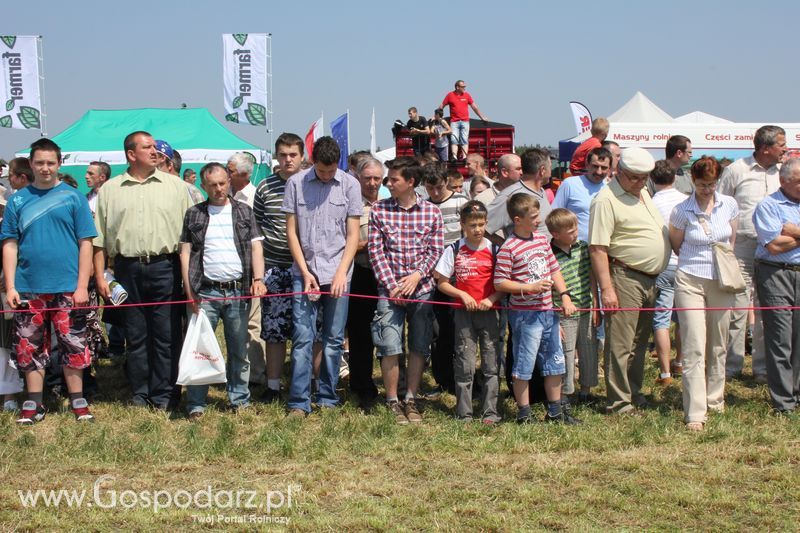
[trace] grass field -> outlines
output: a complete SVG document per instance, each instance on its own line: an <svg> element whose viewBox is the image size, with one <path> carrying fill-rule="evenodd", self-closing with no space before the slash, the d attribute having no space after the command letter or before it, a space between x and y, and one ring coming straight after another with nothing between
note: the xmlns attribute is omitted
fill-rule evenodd
<svg viewBox="0 0 800 533"><path fill-rule="evenodd" d="M646 388L654 407L641 417L608 417L583 407L576 412L586 423L579 427L463 424L453 419L454 397L447 395L425 406L425 420L420 426L397 426L383 406L367 416L357 408L357 399L345 397L344 408L315 413L305 420L287 419L279 406L261 404L237 414L225 413L222 391L212 390L213 406L199 422L123 405L127 395L118 363L103 361L99 370L105 398L94 406L97 423L78 425L68 412L49 414L44 422L30 428L16 428L12 415L0 415L0 530L158 530L287 528L294 530L603 530L608 529L797 530L800 517L800 422L769 415L766 387L746 379L728 384L726 413L712 416L704 434L687 433L682 424L679 381L666 389ZM86 491L83 504L25 507L17 493L28 489ZM513 419L515 407L509 398L501 405L507 419ZM649 359L647 384L652 384L656 365ZM150 498L167 508L155 509ZM209 497L217 503L205 509Z"/></svg>

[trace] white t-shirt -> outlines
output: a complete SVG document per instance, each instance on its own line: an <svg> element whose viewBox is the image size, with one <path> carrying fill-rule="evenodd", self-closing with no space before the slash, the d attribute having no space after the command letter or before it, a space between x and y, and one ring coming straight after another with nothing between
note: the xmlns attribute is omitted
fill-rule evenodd
<svg viewBox="0 0 800 533"><path fill-rule="evenodd" d="M664 221L669 221L672 212L675 206L687 199L688 195L673 188L659 190L652 198L653 202L660 213ZM677 266L678 262L677 256L672 252L667 266Z"/></svg>
<svg viewBox="0 0 800 533"><path fill-rule="evenodd" d="M232 216L232 207L229 203L223 206L208 205L209 222L205 237L203 260L204 277L213 281L224 282L242 279L243 271L242 263L235 246Z"/></svg>

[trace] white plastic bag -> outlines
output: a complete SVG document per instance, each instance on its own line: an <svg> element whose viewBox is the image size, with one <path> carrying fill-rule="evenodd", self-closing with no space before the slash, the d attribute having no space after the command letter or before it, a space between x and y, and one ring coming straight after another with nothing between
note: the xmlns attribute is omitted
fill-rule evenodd
<svg viewBox="0 0 800 533"><path fill-rule="evenodd" d="M14 394L23 391L23 381L17 369L9 363L10 355L9 351L4 348L0 348L0 394Z"/></svg>
<svg viewBox="0 0 800 533"><path fill-rule="evenodd" d="M226 374L225 363L215 333L205 312L201 308L200 313L192 315L182 349L179 364L178 385L206 385L220 383L226 383Z"/></svg>

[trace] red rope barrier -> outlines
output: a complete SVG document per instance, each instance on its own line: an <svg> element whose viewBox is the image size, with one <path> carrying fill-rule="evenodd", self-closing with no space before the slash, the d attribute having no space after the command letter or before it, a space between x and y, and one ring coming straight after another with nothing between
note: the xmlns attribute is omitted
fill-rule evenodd
<svg viewBox="0 0 800 533"><path fill-rule="evenodd" d="M605 309L600 307L578 308L575 312L600 311L604 312L659 311L703 311L744 310L799 310L800 306L753 306L751 307L699 307L677 308L625 308ZM406 303L418 303L447 306L455 308L465 308L461 302L442 302L426 300L389 297L348 293L343 293L343 296L366 299L385 300ZM92 306L77 306L70 308L76 310L86 310L110 308L115 309L130 307L145 307L167 305L190 304L193 300L175 300L162 302L125 303L117 305L103 304ZM202 301L238 300L260 298L292 297L298 295L307 294L330 295L330 292L314 291L298 292L271 294L260 296L236 296L203 298ZM561 308L534 308L514 306L495 306L491 308L497 310L561 311ZM0 310L0 314L42 312L63 310L58 308L51 308L33 309L27 308L25 309L6 309Z"/></svg>

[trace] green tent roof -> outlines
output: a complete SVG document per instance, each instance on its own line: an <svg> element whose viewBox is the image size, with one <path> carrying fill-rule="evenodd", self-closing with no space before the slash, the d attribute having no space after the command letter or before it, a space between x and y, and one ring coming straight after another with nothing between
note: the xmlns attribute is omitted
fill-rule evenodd
<svg viewBox="0 0 800 533"><path fill-rule="evenodd" d="M238 137L228 130L205 108L185 109L167 109L146 108L122 110L90 110L80 119L65 130L52 138L61 148L64 155L75 154L64 159L64 165L86 163L85 159L99 159L112 163L124 163L123 142L126 135L137 130L149 131L156 139L166 140L174 149L178 149L187 161L217 160L221 157L209 157L209 153L215 155L219 152L249 151L261 162L261 149ZM79 153L86 153L82 158Z"/></svg>

